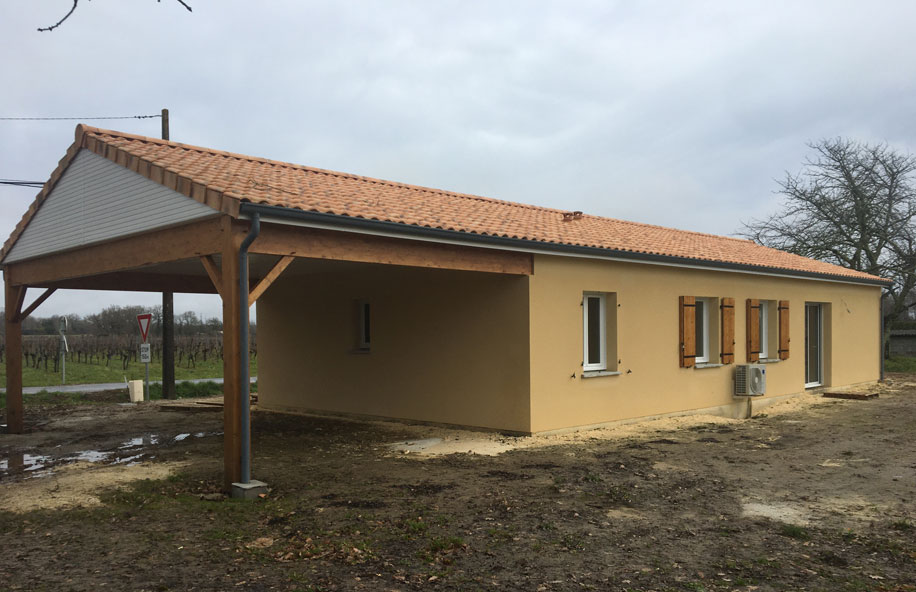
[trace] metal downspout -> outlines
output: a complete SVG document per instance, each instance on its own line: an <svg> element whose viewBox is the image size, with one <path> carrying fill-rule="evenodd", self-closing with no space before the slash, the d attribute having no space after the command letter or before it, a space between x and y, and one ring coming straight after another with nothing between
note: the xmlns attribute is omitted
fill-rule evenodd
<svg viewBox="0 0 916 592"><path fill-rule="evenodd" d="M241 359L240 367L241 413L241 483L250 484L250 382L249 369L250 365L249 346L249 325L248 248L258 236L260 231L260 221L258 212L252 212L251 217L251 229L240 245L239 258L240 340L239 338Z"/></svg>

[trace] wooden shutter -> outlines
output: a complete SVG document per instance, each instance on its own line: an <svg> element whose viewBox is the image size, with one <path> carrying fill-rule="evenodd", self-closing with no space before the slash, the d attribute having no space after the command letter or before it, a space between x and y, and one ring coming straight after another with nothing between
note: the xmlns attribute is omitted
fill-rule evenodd
<svg viewBox="0 0 916 592"><path fill-rule="evenodd" d="M720 353L721 363L726 364L734 363L735 328L735 323L734 298L722 298L720 306L721 312L721 338Z"/></svg>
<svg viewBox="0 0 916 592"><path fill-rule="evenodd" d="M681 296L679 299L679 351L680 367L693 367L695 364L696 352L696 306L695 297L691 296Z"/></svg>
<svg viewBox="0 0 916 592"><path fill-rule="evenodd" d="M778 304L779 343L778 348L778 355L780 360L787 360L789 357L789 344L790 340L789 325L789 301L780 300Z"/></svg>
<svg viewBox="0 0 916 592"><path fill-rule="evenodd" d="M747 339L747 362L759 362L760 344L759 319L760 317L760 302L756 299L748 299L746 302L746 323L747 329L746 333Z"/></svg>

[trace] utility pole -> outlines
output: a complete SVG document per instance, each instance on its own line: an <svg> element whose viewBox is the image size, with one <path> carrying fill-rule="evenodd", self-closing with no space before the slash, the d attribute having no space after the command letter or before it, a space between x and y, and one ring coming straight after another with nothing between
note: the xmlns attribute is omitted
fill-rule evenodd
<svg viewBox="0 0 916 592"><path fill-rule="evenodd" d="M164 399L176 399L174 357L174 305L172 292L162 292L162 395ZM161 135L163 140L169 140L169 114L168 109L161 109Z"/></svg>

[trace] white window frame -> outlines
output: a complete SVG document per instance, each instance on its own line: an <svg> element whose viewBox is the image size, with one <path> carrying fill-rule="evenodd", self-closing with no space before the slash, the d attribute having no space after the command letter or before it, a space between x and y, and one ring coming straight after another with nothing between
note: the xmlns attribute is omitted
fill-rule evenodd
<svg viewBox="0 0 916 592"><path fill-rule="evenodd" d="M695 359L695 363L702 364L709 363L709 358L710 348L709 344L710 338L710 299L697 297L695 300L695 319L701 306L703 310L702 319L702 325L696 322L696 329L702 329L701 336L703 340L697 340L695 347L702 345L702 350L705 354L701 356L697 353Z"/></svg>
<svg viewBox="0 0 916 592"><path fill-rule="evenodd" d="M607 298L605 293L587 292L583 294L582 305L582 315L583 323L582 327L583 341L583 371L603 371L607 369L607 317L606 306ZM589 311L588 300L595 297L599 302L599 317L598 322L599 326L600 352L600 363L589 363L588 359L589 347Z"/></svg>
<svg viewBox="0 0 916 592"><path fill-rule="evenodd" d="M769 358L769 316L768 312L769 308L769 301L765 300L759 300L759 316L758 320L759 332L759 360L765 360Z"/></svg>

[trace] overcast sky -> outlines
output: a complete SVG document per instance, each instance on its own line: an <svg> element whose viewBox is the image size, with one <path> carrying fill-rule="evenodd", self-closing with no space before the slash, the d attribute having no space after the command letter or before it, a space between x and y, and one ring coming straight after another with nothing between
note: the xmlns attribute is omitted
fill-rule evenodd
<svg viewBox="0 0 916 592"><path fill-rule="evenodd" d="M776 179L800 169L811 140L840 136L916 151L916 3L909 1L736 2L486 1L311 1L189 0L193 14L173 0L97 0L81 2L73 16L52 33L35 31L57 21L72 6L72 0L9 0L0 4L0 117L83 117L151 114L170 109L172 139L186 143L415 184L728 236L740 228L740 221L777 210ZM45 181L72 142L76 122L0 122L0 178ZM108 304L157 304L159 295L68 291L55 294L35 314L91 313ZM0 236L8 236L38 190L0 186ZM90 125L159 137L160 121L154 120L87 121ZM189 309L208 317L221 314L217 297L176 295L176 314Z"/></svg>

